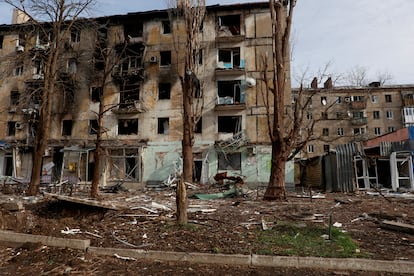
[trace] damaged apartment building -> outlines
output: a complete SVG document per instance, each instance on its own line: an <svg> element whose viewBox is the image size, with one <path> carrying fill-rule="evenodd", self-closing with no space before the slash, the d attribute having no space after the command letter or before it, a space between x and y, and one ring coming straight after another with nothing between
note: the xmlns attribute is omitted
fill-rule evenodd
<svg viewBox="0 0 414 276"><path fill-rule="evenodd" d="M177 70L184 52L174 50L174 41L185 39L185 33L175 33L181 21L170 19L169 10L157 10L90 19L105 26L97 29L89 26L86 19L83 28L71 30L60 54L58 77L59 81L54 96L52 123L47 149L43 161L43 182L57 182L65 180L76 183L90 183L94 166L97 120L100 104L104 105L102 145L104 149L104 157L101 163L101 185L124 183L132 186L142 184L156 188L178 170L181 164L182 116L182 90ZM265 86L260 82L263 56L272 51L272 39L269 7L267 2L245 4L208 6L199 35L202 47L198 54L199 76L203 106L201 118L197 125L194 148L194 181L207 185L216 173L227 172L231 175L242 176L246 183L267 182L269 178L271 153L265 109L260 90ZM1 75L0 85L1 121L0 175L24 179L30 179L33 149L33 125L36 121L41 101L38 95L43 83L42 56L48 51L48 45L29 23L15 21L20 24L0 25L0 51ZM109 81L104 87L97 76L105 69L105 64L98 60L98 52L101 47L114 50L119 62L111 69ZM103 45L96 44L97 36Z"/></svg>

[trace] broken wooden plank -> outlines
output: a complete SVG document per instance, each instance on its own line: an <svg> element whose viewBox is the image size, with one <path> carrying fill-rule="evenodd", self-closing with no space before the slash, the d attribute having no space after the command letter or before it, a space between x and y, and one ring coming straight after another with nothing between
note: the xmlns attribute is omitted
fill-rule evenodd
<svg viewBox="0 0 414 276"><path fill-rule="evenodd" d="M407 233L412 234L414 234L414 225L403 223L398 222L394 221L385 220L381 222L380 225L381 228L393 230Z"/></svg>
<svg viewBox="0 0 414 276"><path fill-rule="evenodd" d="M89 199L79 198L68 196L60 195L49 193L44 193L45 196L48 197L63 201L74 203L91 206L101 208L115 210L121 210L124 208L120 207L108 202L103 202L95 200Z"/></svg>

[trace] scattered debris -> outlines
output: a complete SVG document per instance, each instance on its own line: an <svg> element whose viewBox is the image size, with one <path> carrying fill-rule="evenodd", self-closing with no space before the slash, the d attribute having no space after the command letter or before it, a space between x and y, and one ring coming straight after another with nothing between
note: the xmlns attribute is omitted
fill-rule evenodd
<svg viewBox="0 0 414 276"><path fill-rule="evenodd" d="M261 221L262 229L263 230L265 231L269 229L269 227L263 217L262 217Z"/></svg>
<svg viewBox="0 0 414 276"><path fill-rule="evenodd" d="M103 236L93 233L86 231L84 232L83 233L93 236L97 238L101 238L102 240Z"/></svg>
<svg viewBox="0 0 414 276"><path fill-rule="evenodd" d="M160 209L166 211L171 211L173 210L165 205L157 203L153 201L151 203L151 207L158 209Z"/></svg>
<svg viewBox="0 0 414 276"><path fill-rule="evenodd" d="M123 240L119 238L115 235L115 231L111 233L113 234L112 235L115 239L116 240L121 243L128 246L136 248L140 248L149 246L153 245L149 243L140 245L135 245Z"/></svg>
<svg viewBox="0 0 414 276"><path fill-rule="evenodd" d="M70 229L67 227L66 226L66 230L61 230L61 233L64 234L71 235L80 234L83 232L79 229Z"/></svg>
<svg viewBox="0 0 414 276"><path fill-rule="evenodd" d="M65 201L79 204L91 206L101 208L115 210L120 210L123 209L119 206L117 206L108 202L101 202L96 200L80 198L73 197L69 196L53 194L49 193L44 193L45 196L48 197L62 201Z"/></svg>
<svg viewBox="0 0 414 276"><path fill-rule="evenodd" d="M339 228L343 227L342 226L342 223L336 222L331 226L333 226Z"/></svg>
<svg viewBox="0 0 414 276"><path fill-rule="evenodd" d="M137 259L131 257L127 257L121 256L115 253L114 256L119 259L123 260L132 261L136 261Z"/></svg>
<svg viewBox="0 0 414 276"><path fill-rule="evenodd" d="M381 222L380 225L381 228L393 230L407 233L412 234L414 234L414 225L398 222L386 220L385 220Z"/></svg>

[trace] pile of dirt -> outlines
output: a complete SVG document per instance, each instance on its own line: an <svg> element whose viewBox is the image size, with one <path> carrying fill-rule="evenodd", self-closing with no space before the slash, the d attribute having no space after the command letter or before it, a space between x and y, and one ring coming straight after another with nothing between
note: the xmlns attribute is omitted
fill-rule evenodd
<svg viewBox="0 0 414 276"><path fill-rule="evenodd" d="M2 196L3 200L24 202L24 209L19 211L0 209L0 225L3 230L65 238L90 239L92 247L136 248L150 250L236 254L248 254L260 252L257 236L265 227L271 227L279 222L292 222L310 225L317 225L328 228L329 221L349 233L365 257L374 259L414 261L414 238L412 234L383 228L380 224L384 219L414 225L414 200L410 197L385 197L362 194L325 194L312 198L290 194L286 202L268 202L257 198L256 191L250 192L247 197L221 198L210 200L189 199L189 226L176 226L174 209L175 199L174 191L145 191L125 192L114 194L103 194L100 202L118 206L117 210L45 197L27 198L10 195ZM175 275L182 274L196 275L233 274L238 271L244 274L276 275L273 269L240 267L179 264L174 263L132 262L110 257L98 257L75 250L51 248L39 245L22 245L16 248L3 245L1 256L0 274L11 275L37 272L55 274L81 271L89 275L133 274L138 269L152 275L159 275L175 271ZM300 270L281 270L281 275L303 275ZM307 271L306 275L327 275L322 271ZM212 191L203 190L192 193L208 193Z"/></svg>

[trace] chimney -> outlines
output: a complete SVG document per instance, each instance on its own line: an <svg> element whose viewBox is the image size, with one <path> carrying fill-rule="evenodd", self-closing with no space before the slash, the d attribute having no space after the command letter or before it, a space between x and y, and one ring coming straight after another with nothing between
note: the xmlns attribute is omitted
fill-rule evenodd
<svg viewBox="0 0 414 276"><path fill-rule="evenodd" d="M333 88L333 85L331 77L330 77L325 81L324 86L325 89L329 89Z"/></svg>
<svg viewBox="0 0 414 276"><path fill-rule="evenodd" d="M376 81L369 83L369 85L367 86L372 87L380 87L381 86L381 82L377 81Z"/></svg>
<svg viewBox="0 0 414 276"><path fill-rule="evenodd" d="M311 88L313 89L317 89L318 87L318 82L317 77L314 77L311 83Z"/></svg>
<svg viewBox="0 0 414 276"><path fill-rule="evenodd" d="M18 9L14 8L16 9L13 9L12 20L12 24L21 24L26 23L30 19L28 15L22 11Z"/></svg>

